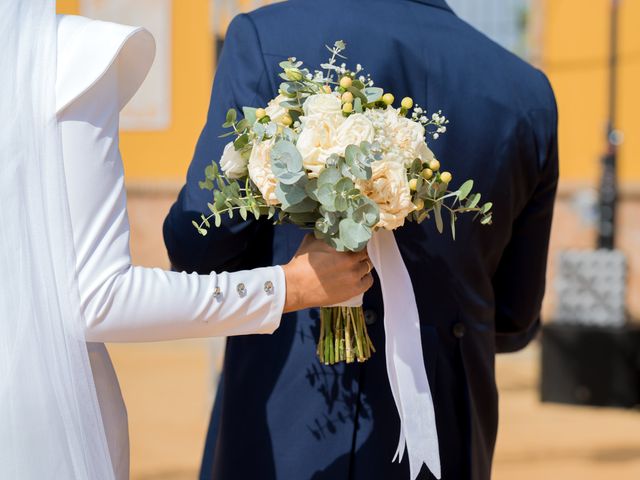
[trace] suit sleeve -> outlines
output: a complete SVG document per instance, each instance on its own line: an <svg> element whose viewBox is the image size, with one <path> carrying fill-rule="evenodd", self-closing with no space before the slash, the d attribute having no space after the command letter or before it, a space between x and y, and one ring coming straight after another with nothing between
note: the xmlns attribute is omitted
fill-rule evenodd
<svg viewBox="0 0 640 480"><path fill-rule="evenodd" d="M219 138L226 130L222 128L228 108L235 108L240 114L242 106L263 106L274 95L266 71L259 40L252 20L245 14L236 17L229 27L215 77L206 124L199 138L193 159L188 170L186 182L164 222L163 233L169 257L175 270L205 273L212 271L235 270L243 266L242 255L250 248L252 239L257 237L258 230L271 227L268 222L249 220L245 222L235 217L231 220L224 216L222 227L211 229L206 237L198 235L191 222L200 218L200 214L208 211L207 203L211 201L211 192L199 189L199 181L204 180L204 169L214 160L218 163L225 145L231 138Z"/></svg>
<svg viewBox="0 0 640 480"><path fill-rule="evenodd" d="M493 278L496 310L495 324L496 328L496 348L498 352L512 352L523 348L535 337L540 325L540 311L545 289L545 279L552 217L558 180L557 111L554 97L550 86L548 86L550 107L532 112L529 118L534 132L534 142L532 146L539 166L538 177L533 193L513 224L511 239L504 251L497 270Z"/></svg>

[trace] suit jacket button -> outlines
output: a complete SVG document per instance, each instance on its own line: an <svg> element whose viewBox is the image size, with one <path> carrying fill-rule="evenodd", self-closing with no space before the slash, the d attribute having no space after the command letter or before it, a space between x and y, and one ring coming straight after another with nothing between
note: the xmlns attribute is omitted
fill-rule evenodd
<svg viewBox="0 0 640 480"><path fill-rule="evenodd" d="M365 323L368 325L372 325L376 323L377 321L377 313L373 310L368 309L364 311L364 315Z"/></svg>
<svg viewBox="0 0 640 480"><path fill-rule="evenodd" d="M453 327L452 331L454 336L457 338L463 338L466 332L466 328L464 324L462 323L456 323Z"/></svg>

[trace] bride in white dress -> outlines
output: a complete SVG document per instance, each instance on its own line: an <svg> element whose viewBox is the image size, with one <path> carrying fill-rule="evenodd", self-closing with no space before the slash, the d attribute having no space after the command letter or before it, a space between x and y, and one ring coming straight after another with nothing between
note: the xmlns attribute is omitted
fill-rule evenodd
<svg viewBox="0 0 640 480"><path fill-rule="evenodd" d="M118 145L118 114L143 82L154 57L154 40L147 30L72 16L53 17L53 0L5 0L0 10L0 32L9 39L0 74L5 87L2 116L9 119L1 136L2 168L0 174L1 226L13 234L0 236L0 478L127 479L129 474L129 449L126 411L113 367L103 342L129 342L274 332L283 312L342 301L366 290L371 285L370 264L365 254L338 254L315 240L307 239L290 264L233 273L213 273L207 276L131 266L123 168ZM23 189L34 175L41 180ZM39 236L42 242L28 241Z"/></svg>

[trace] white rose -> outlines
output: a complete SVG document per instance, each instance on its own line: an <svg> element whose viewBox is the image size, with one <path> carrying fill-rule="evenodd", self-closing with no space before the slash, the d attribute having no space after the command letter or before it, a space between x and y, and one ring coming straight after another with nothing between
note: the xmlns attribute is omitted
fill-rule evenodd
<svg viewBox="0 0 640 480"><path fill-rule="evenodd" d="M416 158L420 158L423 162L423 163L427 163L435 159L435 157L434 153L430 150L425 141L424 141L418 146L417 151L418 157Z"/></svg>
<svg viewBox="0 0 640 480"><path fill-rule="evenodd" d="M220 162L220 167L226 176L231 179L238 179L247 175L247 161L243 159L239 151L236 151L232 141L225 146Z"/></svg>
<svg viewBox="0 0 640 480"><path fill-rule="evenodd" d="M271 149L274 143L273 139L254 144L248 163L248 170L249 176L255 185L257 186L268 205L276 205L280 203L275 194L277 180L271 169Z"/></svg>
<svg viewBox="0 0 640 480"><path fill-rule="evenodd" d="M428 158L430 150L425 151L425 130L422 125L407 118L399 114L399 110L389 107L385 110L375 109L367 111L365 115L371 120L375 128L375 141L379 143L382 147L395 161L399 161L407 165L411 163L415 158Z"/></svg>
<svg viewBox="0 0 640 480"><path fill-rule="evenodd" d="M326 115L341 114L342 105L339 98L332 94L316 94L308 97L303 105L304 114L308 117L314 115Z"/></svg>
<svg viewBox="0 0 640 480"><path fill-rule="evenodd" d="M304 167L310 172L309 177L313 178L318 176L321 170L325 167L327 159L334 153L339 153L335 145L336 135L336 131L340 123L336 116L328 115L330 116L314 115L314 116L301 118L303 127L296 144L298 150L302 156Z"/></svg>
<svg viewBox="0 0 640 480"><path fill-rule="evenodd" d="M405 167L399 162L381 160L372 163L372 179L365 181L358 181L357 186L364 194L379 206L380 214L380 220L376 227L392 230L404 225L405 217L417 208L412 201L410 189L407 179Z"/></svg>
<svg viewBox="0 0 640 480"><path fill-rule="evenodd" d="M339 154L343 156L348 145L353 145L359 146L363 142L373 142L375 133L373 124L364 114L351 114L338 128L335 142L335 146Z"/></svg>
<svg viewBox="0 0 640 480"><path fill-rule="evenodd" d="M282 120L284 116L288 113L286 109L280 105L280 103L289 99L283 95L278 95L276 98L270 101L265 109L266 114L270 117L271 121L276 123L282 125Z"/></svg>
<svg viewBox="0 0 640 480"><path fill-rule="evenodd" d="M392 136L392 141L394 145L403 155L408 163L412 162L415 158L420 158L420 148L425 142L425 130L424 126L405 117L398 117L398 122L394 125L395 131Z"/></svg>

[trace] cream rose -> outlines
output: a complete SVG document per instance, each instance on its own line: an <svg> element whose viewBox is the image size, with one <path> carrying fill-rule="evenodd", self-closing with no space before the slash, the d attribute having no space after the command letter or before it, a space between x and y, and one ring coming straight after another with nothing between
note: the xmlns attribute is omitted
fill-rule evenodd
<svg viewBox="0 0 640 480"><path fill-rule="evenodd" d="M375 133L373 124L365 115L356 113L348 117L338 128L336 134L335 146L339 154L344 156L347 146L352 145L360 146L363 141L373 142Z"/></svg>
<svg viewBox="0 0 640 480"><path fill-rule="evenodd" d="M364 194L378 205L380 210L380 220L376 227L392 230L404 225L405 217L417 208L412 202L410 190L406 175L406 169L401 163L382 160L372 163L372 178L367 181L358 181L357 186Z"/></svg>
<svg viewBox="0 0 640 480"><path fill-rule="evenodd" d="M315 115L324 115L322 116L330 115L341 114L342 105L339 98L332 94L316 94L308 97L303 105L304 114L308 117Z"/></svg>
<svg viewBox="0 0 640 480"><path fill-rule="evenodd" d="M313 178L318 176L321 170L325 167L327 159L333 154L339 152L335 144L337 129L341 122L338 117L332 116L315 115L310 117L302 117L302 121L303 129L297 141L296 146L302 156L304 167L310 172L309 177Z"/></svg>
<svg viewBox="0 0 640 480"><path fill-rule="evenodd" d="M287 113L286 109L280 105L282 101L283 102L289 99L283 95L278 95L276 98L270 101L265 109L266 114L270 117L271 121L275 122L277 124L282 125L282 120Z"/></svg>
<svg viewBox="0 0 640 480"><path fill-rule="evenodd" d="M237 179L246 176L247 172L247 162L235 148L232 141L225 146L220 162L220 167L226 176L231 179Z"/></svg>
<svg viewBox="0 0 640 480"><path fill-rule="evenodd" d="M259 189L263 197L269 205L277 205L280 203L276 196L275 192L277 183L276 176L272 173L271 164L271 149L274 143L273 139L254 144L248 163L248 170L249 176L253 182Z"/></svg>

